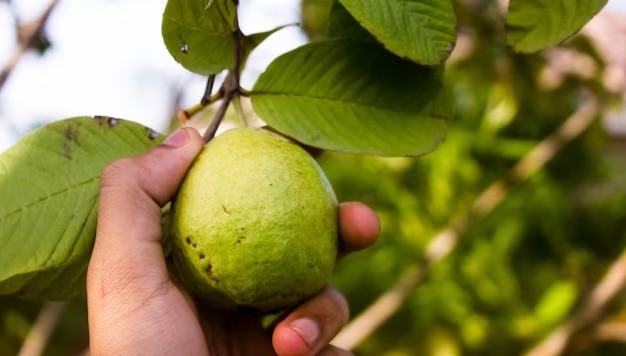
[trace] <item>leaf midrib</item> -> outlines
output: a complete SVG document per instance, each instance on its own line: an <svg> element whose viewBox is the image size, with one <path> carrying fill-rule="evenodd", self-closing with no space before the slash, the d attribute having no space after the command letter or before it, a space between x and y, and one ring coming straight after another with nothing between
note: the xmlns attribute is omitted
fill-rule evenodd
<svg viewBox="0 0 626 356"><path fill-rule="evenodd" d="M98 180L101 177L97 176L95 177L79 183L70 187L54 192L53 193L40 198L35 201L31 202L12 211L3 216L0 216L0 222L20 212L28 209L38 204L46 201L56 196L91 183Z"/></svg>
<svg viewBox="0 0 626 356"><path fill-rule="evenodd" d="M364 103L360 103L355 101L350 101L332 98L303 94L287 93L264 91L254 91L250 94L254 101L254 97L263 96L265 95L268 96L274 95L279 96L289 96L299 98L306 98L315 100L324 101L342 104L347 105L351 105L360 106L366 108L390 111L395 113L408 114L415 114L424 113L424 110L415 111L399 110L394 108L382 107ZM447 119L439 118L427 114L426 116L439 120L443 119L443 120L447 121ZM424 108L425 108L429 105L425 103Z"/></svg>

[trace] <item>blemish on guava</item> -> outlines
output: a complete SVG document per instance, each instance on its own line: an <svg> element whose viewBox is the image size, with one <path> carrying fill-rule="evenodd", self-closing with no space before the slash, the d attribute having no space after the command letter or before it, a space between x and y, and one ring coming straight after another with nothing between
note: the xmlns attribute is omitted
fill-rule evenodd
<svg viewBox="0 0 626 356"><path fill-rule="evenodd" d="M246 239L246 236L241 236L237 239L236 243L239 244Z"/></svg>
<svg viewBox="0 0 626 356"><path fill-rule="evenodd" d="M219 281L219 279L213 275L213 268L212 264L208 264L206 271L208 278L216 283L220 282Z"/></svg>
<svg viewBox="0 0 626 356"><path fill-rule="evenodd" d="M221 206L223 210L226 214L230 215L232 214L228 211L223 203L221 203Z"/></svg>
<svg viewBox="0 0 626 356"><path fill-rule="evenodd" d="M191 247L196 248L197 246L197 244L192 240L190 236L187 236L185 240L187 244L193 246Z"/></svg>
<svg viewBox="0 0 626 356"><path fill-rule="evenodd" d="M205 255L201 253L199 256L200 261L201 260L205 259Z"/></svg>

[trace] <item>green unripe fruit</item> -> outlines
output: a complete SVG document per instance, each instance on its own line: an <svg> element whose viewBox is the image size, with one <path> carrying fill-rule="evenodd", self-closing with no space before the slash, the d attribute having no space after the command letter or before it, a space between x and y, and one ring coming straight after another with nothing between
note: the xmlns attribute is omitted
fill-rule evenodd
<svg viewBox="0 0 626 356"><path fill-rule="evenodd" d="M198 296L216 307L246 306L263 310L271 310L293 305L319 291L330 278L337 253L337 201L331 186L315 160L301 147L282 137L261 129L240 128L227 131L207 144L190 169L172 206L172 243L174 260L184 282Z"/></svg>

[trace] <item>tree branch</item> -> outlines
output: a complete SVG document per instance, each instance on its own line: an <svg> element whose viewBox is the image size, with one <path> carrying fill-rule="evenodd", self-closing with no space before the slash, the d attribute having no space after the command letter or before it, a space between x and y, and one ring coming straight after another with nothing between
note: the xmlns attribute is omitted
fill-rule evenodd
<svg viewBox="0 0 626 356"><path fill-rule="evenodd" d="M28 26L28 30L23 35L20 39L17 45L5 66L0 73L0 90L1 90L22 57L26 52L36 41L43 30L52 11L58 3L58 0L51 0L47 8L41 16L36 20L34 22L32 26Z"/></svg>
<svg viewBox="0 0 626 356"><path fill-rule="evenodd" d="M433 238L426 248L426 257L424 261L410 268L393 286L346 326L333 341L333 345L350 350L356 347L399 310L409 296L421 283L428 275L429 270L437 263L446 257L454 250L461 236L471 221L484 217L496 208L508 194L511 188L510 184L520 184L541 168L564 146L582 133L595 119L599 112L598 98L590 97L582 105L579 110L566 119L562 125L552 134L539 143L514 166L505 177L493 183L483 191L468 210L453 221Z"/></svg>
<svg viewBox="0 0 626 356"><path fill-rule="evenodd" d="M22 346L18 356L38 356L42 355L46 345L56 326L63 312L66 303L54 302L49 302L44 304L37 318L31 328Z"/></svg>
<svg viewBox="0 0 626 356"><path fill-rule="evenodd" d="M567 348L574 335L584 329L590 326L601 318L607 306L615 297L618 293L626 288L626 248L622 253L612 264L601 280L595 286L584 304L576 313L544 339L525 354L527 356L552 356L561 355ZM625 330L623 324L621 330Z"/></svg>
<svg viewBox="0 0 626 356"><path fill-rule="evenodd" d="M224 117L228 107L233 98L239 95L240 87L240 75L242 64L242 59L243 55L242 50L242 46L243 34L240 29L238 21L238 16L236 11L233 24L234 52L234 61L232 70L228 74L223 83L219 91L221 94L222 102L216 114L211 123L203 135L203 138L206 144L214 137L216 132ZM232 0L236 8L238 7L238 0Z"/></svg>

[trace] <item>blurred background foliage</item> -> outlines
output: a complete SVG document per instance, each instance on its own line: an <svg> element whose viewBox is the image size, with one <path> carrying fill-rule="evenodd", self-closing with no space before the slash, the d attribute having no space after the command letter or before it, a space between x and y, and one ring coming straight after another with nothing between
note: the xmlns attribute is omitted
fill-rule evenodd
<svg viewBox="0 0 626 356"><path fill-rule="evenodd" d="M430 270L426 280L415 289L398 312L355 350L358 355L514 355L530 348L567 319L626 246L626 138L608 130L599 117L588 130L564 147L543 169L512 189L501 205L485 217L471 220L454 251ZM456 113L446 142L434 152L421 158L383 158L326 152L319 158L341 201L360 200L375 208L382 220L382 232L377 246L345 257L339 264L333 281L349 299L353 315L358 315L401 276L408 268L424 260L429 241L459 215L466 213L480 193L494 181L507 177L512 166L575 112L586 95L599 96L607 112L624 108L624 93L606 84L607 59L588 35L577 35L559 47L530 55L514 54L504 43L503 13L497 0L469 0L456 2L459 30L458 45L447 64L446 79L456 103ZM0 301L0 356L17 353L41 305L3 297ZM44 353L51 355L77 354L88 348L85 303L69 303ZM623 355L626 349L624 339L602 339L591 329L583 331L571 344L566 354L595 355ZM329 0L305 0L303 4L303 27L314 40L324 31ZM608 307L602 319L626 325L626 296L623 291Z"/></svg>

